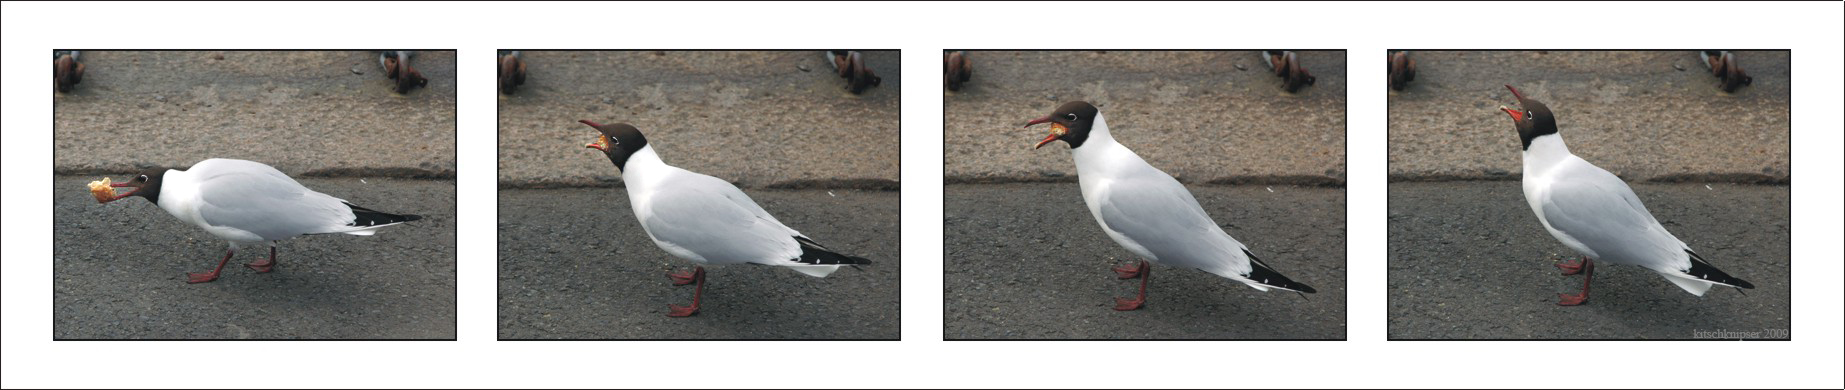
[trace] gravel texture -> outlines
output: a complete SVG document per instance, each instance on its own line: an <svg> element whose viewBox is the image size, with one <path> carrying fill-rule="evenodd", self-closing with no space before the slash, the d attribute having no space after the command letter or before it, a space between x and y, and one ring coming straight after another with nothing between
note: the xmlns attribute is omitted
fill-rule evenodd
<svg viewBox="0 0 1845 390"><path fill-rule="evenodd" d="M214 156L264 162L292 175L454 178L456 164L455 133L456 129L455 56L454 51L422 51L411 63L431 82L406 94L394 94L374 51L298 51L276 52L205 51L84 51L81 58L87 67L83 82L70 94L54 93L55 143L55 171L61 174L103 174L133 171L143 166L183 167Z"/></svg>
<svg viewBox="0 0 1845 390"><path fill-rule="evenodd" d="M528 65L527 82L512 95L499 95L499 183L504 187L607 186L619 182L619 175L604 158L582 147L599 133L576 121L585 119L602 123L628 122L642 131L660 156L669 163L730 180L746 188L779 187L811 187L896 189L898 180L901 70L897 51L866 51L867 63L882 79L882 85L855 96L845 91L845 80L836 76L821 51L523 51Z"/></svg>
<svg viewBox="0 0 1845 390"><path fill-rule="evenodd" d="M1786 51L1738 51L1741 64L1755 82L1731 94L1718 90L1719 79L1710 74L1694 51L1597 52L1461 52L1413 51L1419 73L1406 92L1391 92L1381 84L1372 93L1389 93L1389 173L1392 181L1473 179L1516 180L1522 173L1519 136L1500 105L1516 105L1516 100L1504 86L1508 84L1551 107L1561 132L1575 154L1630 181L1777 183L1789 182L1790 96L1790 54Z"/></svg>
<svg viewBox="0 0 1845 390"><path fill-rule="evenodd" d="M1074 181L1075 169L1066 152L1031 149L1046 133L1046 127L1020 128L1031 119L1044 116L1064 102L1082 100L1098 105L1116 139L1156 166L1187 183L1267 183L1343 185L1346 177L1346 53L1342 51L1300 51L1303 64L1317 79L1316 84L1291 94L1282 90L1283 79L1269 71L1258 51L1035 51L1021 52L975 51L969 55L974 71L971 81L959 92L945 92L944 171L948 182Z"/></svg>

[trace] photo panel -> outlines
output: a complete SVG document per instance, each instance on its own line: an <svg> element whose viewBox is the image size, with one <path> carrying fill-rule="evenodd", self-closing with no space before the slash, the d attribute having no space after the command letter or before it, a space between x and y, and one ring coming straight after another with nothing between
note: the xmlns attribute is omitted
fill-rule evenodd
<svg viewBox="0 0 1845 390"><path fill-rule="evenodd" d="M53 129L53 338L59 340L456 340L456 52L452 50L256 51L58 50L54 54Z"/></svg>
<svg viewBox="0 0 1845 390"><path fill-rule="evenodd" d="M1790 50L1678 50L1506 51L1391 50L1390 54L1388 231L1389 259L1388 335L1391 340L1785 340L1791 339Z"/></svg>
<svg viewBox="0 0 1845 390"><path fill-rule="evenodd" d="M1346 52L1341 50L1258 51L971 51L944 51L944 339L951 340L1340 340L1346 339Z"/></svg>
<svg viewBox="0 0 1845 390"><path fill-rule="evenodd" d="M900 53L895 50L548 51L500 50L499 55L498 335L500 340L896 340L900 338Z"/></svg>

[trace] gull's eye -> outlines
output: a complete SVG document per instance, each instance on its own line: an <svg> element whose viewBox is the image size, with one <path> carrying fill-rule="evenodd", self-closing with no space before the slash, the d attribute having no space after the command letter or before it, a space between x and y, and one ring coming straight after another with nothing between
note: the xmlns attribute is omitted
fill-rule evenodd
<svg viewBox="0 0 1845 390"><path fill-rule="evenodd" d="M1077 120L1077 116L1073 113L1065 113L1064 118L1068 120L1073 121Z"/></svg>
<svg viewBox="0 0 1845 390"><path fill-rule="evenodd" d="M140 181L146 181L149 179L148 176L144 175L141 175L135 180Z"/></svg>

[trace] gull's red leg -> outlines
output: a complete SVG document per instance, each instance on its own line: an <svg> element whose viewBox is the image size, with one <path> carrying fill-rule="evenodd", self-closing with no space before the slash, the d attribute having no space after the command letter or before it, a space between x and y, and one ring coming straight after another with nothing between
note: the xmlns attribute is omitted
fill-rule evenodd
<svg viewBox="0 0 1845 390"><path fill-rule="evenodd" d="M1120 279L1131 279L1140 277L1140 271L1145 268L1145 261L1143 260L1138 263L1112 268L1113 271L1117 274Z"/></svg>
<svg viewBox="0 0 1845 390"><path fill-rule="evenodd" d="M692 273L691 279L697 286L693 303L689 306L683 306L674 304L669 306L670 310L668 314L669 317L688 317L697 314L700 306L705 278L705 272L701 266L697 266Z"/></svg>
<svg viewBox="0 0 1845 390"><path fill-rule="evenodd" d="M1583 266L1589 259L1585 256L1578 260L1574 260L1554 265L1562 271L1562 275L1575 275L1581 273Z"/></svg>
<svg viewBox="0 0 1845 390"><path fill-rule="evenodd" d="M1145 304L1147 284L1150 279L1150 264L1143 259L1135 271L1135 273L1142 281L1137 298L1131 300L1123 298L1116 298L1117 305L1114 309L1118 311L1122 311L1137 310Z"/></svg>
<svg viewBox="0 0 1845 390"><path fill-rule="evenodd" d="M267 273L273 271L273 268L276 264L276 259L277 251L275 246L271 245L271 252L269 258L250 263L245 264L246 267L251 269L258 273Z"/></svg>
<svg viewBox="0 0 1845 390"><path fill-rule="evenodd" d="M667 276L672 280L672 284L676 286L695 283L695 271L691 270L687 271L674 273L668 273Z"/></svg>
<svg viewBox="0 0 1845 390"><path fill-rule="evenodd" d="M1559 294L1560 299L1558 304L1564 306L1574 306L1584 304L1588 298L1593 274L1593 264L1591 260L1584 257L1581 262L1581 272L1585 277L1582 290L1579 294Z"/></svg>
<svg viewBox="0 0 1845 390"><path fill-rule="evenodd" d="M187 283L191 284L209 282L218 278L223 267L233 255L236 250L227 250L226 254L217 267L212 271L208 273L188 273L188 279Z"/></svg>

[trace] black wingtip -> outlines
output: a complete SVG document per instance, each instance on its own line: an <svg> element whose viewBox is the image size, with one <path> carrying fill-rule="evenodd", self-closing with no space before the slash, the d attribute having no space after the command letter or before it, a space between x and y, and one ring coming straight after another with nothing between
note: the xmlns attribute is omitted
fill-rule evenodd
<svg viewBox="0 0 1845 390"><path fill-rule="evenodd" d="M423 217L419 215L411 215L407 214L401 215L381 212L342 202L352 210L355 219L347 225L352 226L364 227L385 225L413 221L422 219Z"/></svg>
<svg viewBox="0 0 1845 390"><path fill-rule="evenodd" d="M1264 285L1304 293L1317 293L1316 289L1308 285L1294 281L1279 273L1248 251L1244 250L1245 254L1251 261L1251 272L1244 277Z"/></svg>
<svg viewBox="0 0 1845 390"><path fill-rule="evenodd" d="M1690 257L1691 267L1686 273L1692 277L1711 282L1742 288L1752 289L1756 287L1750 282L1732 276L1716 268L1706 261L1699 255L1689 250L1686 250Z"/></svg>
<svg viewBox="0 0 1845 390"><path fill-rule="evenodd" d="M817 265L847 265L856 266L873 264L870 260L861 257L849 256L834 252L804 237L793 237L801 244L802 254L793 261L801 263Z"/></svg>

